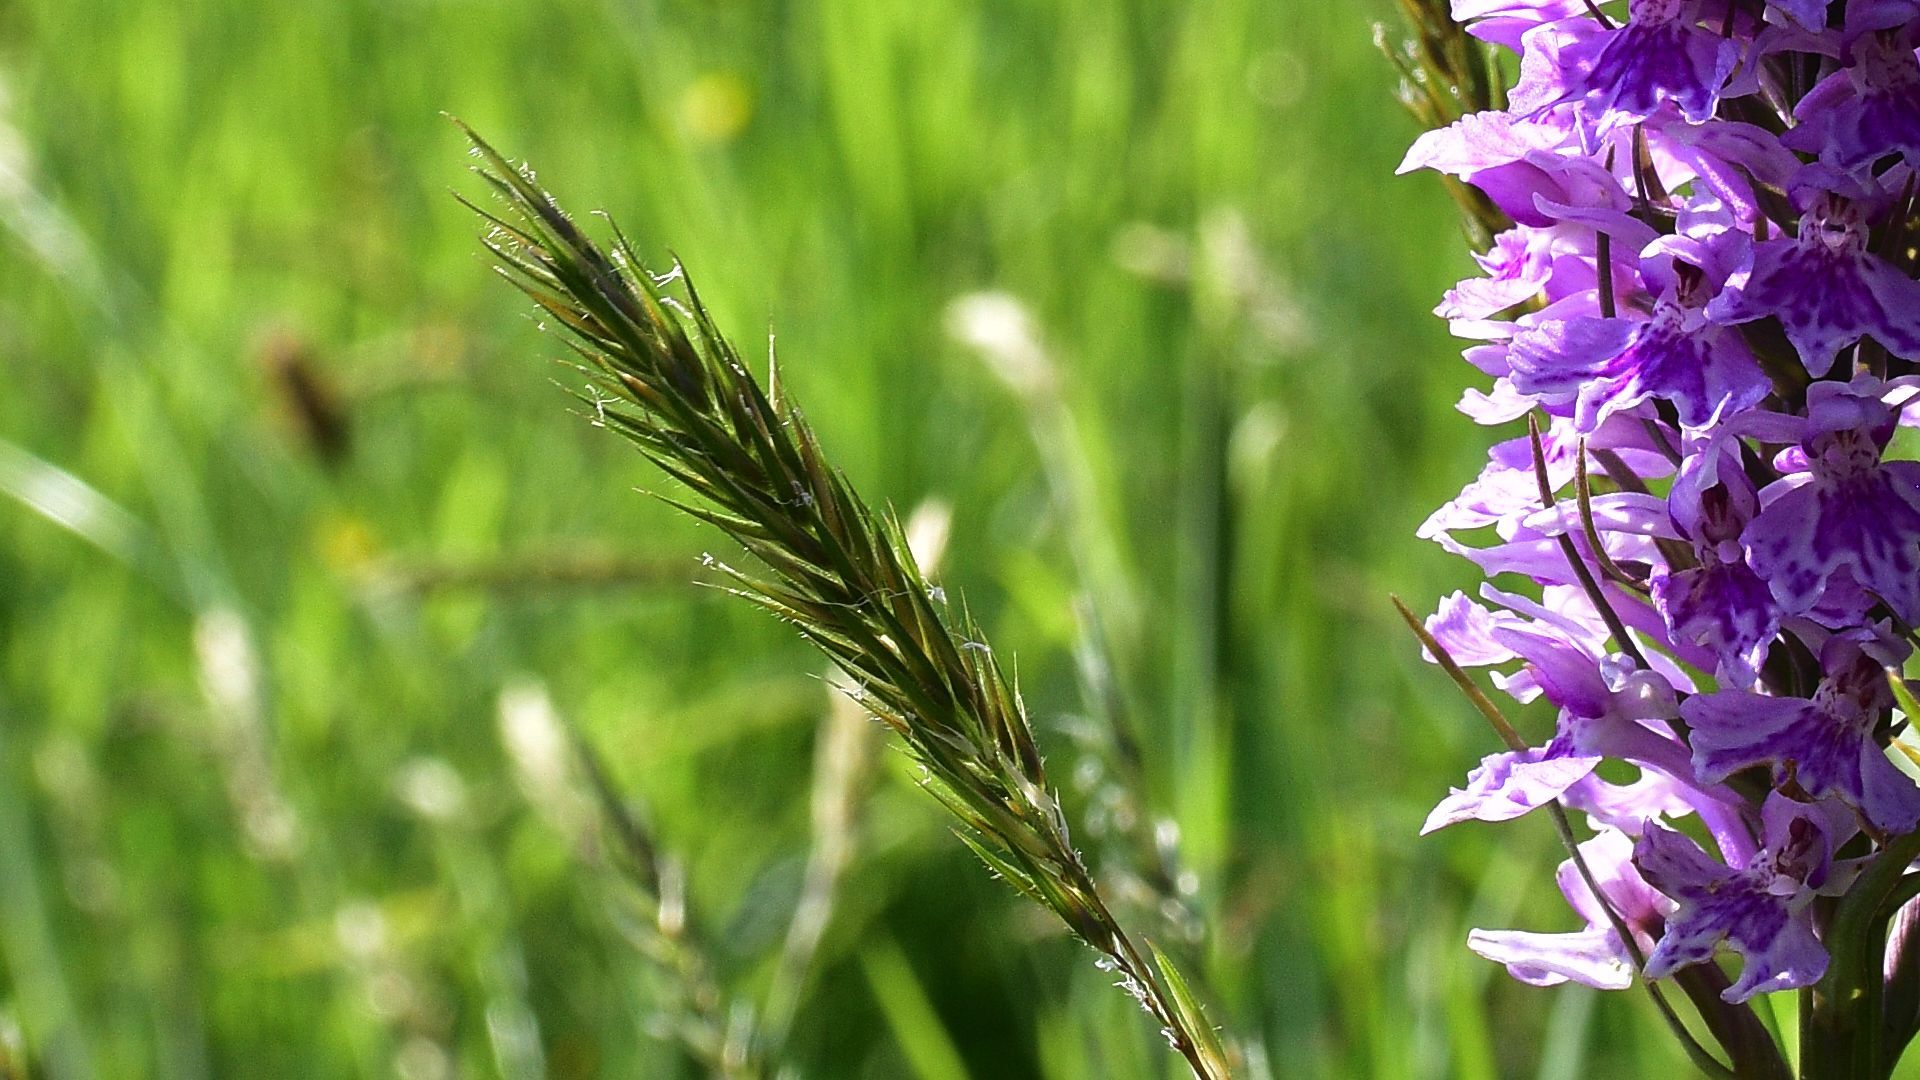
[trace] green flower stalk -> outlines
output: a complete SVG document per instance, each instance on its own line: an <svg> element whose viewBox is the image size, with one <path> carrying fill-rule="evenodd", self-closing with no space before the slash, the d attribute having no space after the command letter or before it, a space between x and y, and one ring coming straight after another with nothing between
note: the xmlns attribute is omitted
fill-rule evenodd
<svg viewBox="0 0 1920 1080"><path fill-rule="evenodd" d="M660 277L649 273L616 226L611 252L587 238L523 168L516 168L465 126L480 164L475 171L506 203L501 216L468 202L491 226L483 241L500 261L502 274L568 331L588 383L581 396L596 424L616 431L697 498L666 501L725 532L767 569L757 576L714 562L735 593L789 622L846 673L845 692L899 736L933 794L959 819L958 835L988 866L1054 914L1097 954L1160 1027L1167 1041L1201 1080L1229 1077L1226 1055L1181 976L1152 945L1129 934L1116 919L1072 842L1016 687L963 605L957 610L922 576L895 516L871 510L827 459L806 420L784 396L772 363L764 389L718 330L680 265Z"/></svg>

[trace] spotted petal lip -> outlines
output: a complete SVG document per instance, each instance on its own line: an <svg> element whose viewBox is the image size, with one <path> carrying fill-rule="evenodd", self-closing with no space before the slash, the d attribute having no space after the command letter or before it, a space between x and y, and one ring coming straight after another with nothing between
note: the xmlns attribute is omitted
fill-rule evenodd
<svg viewBox="0 0 1920 1080"><path fill-rule="evenodd" d="M1888 701L1883 663L1849 635L1834 635L1821 652L1826 676L1811 698L1785 697L1735 690L1696 695L1682 706L1682 714L1691 725L1695 767L1703 780L1712 782L1743 768L1766 763L1791 776L1799 787L1815 797L1835 796L1856 809L1879 830L1899 835L1920 826L1920 789L1889 761L1873 730Z"/></svg>
<svg viewBox="0 0 1920 1080"><path fill-rule="evenodd" d="M1842 389L1822 383L1822 394L1810 394L1798 460L1807 471L1803 480L1762 495L1769 501L1742 535L1750 566L1764 579L1784 612L1798 615L1816 609L1834 580L1857 583L1890 607L1909 626L1920 618L1920 463L1882 460L1880 454L1894 428L1896 413L1882 401L1885 391L1876 381L1865 377Z"/></svg>
<svg viewBox="0 0 1920 1080"><path fill-rule="evenodd" d="M1850 65L1826 77L1795 106L1796 126L1782 135L1781 143L1794 150L1817 155L1821 161L1847 171L1862 171L1889 157L1898 156L1920 168L1920 56L1892 36L1867 33L1854 44Z"/></svg>
<svg viewBox="0 0 1920 1080"><path fill-rule="evenodd" d="M1742 975L1721 994L1729 1002L1741 1002L1758 993L1813 985L1825 972L1829 958L1813 931L1808 905L1819 891L1834 842L1822 812L1776 795L1768 802L1768 845L1743 868L1728 867L1707 855L1690 838L1662 827L1650 827L1635 845L1634 862L1648 883L1678 904L1644 970L1648 978L1663 978L1686 966L1710 961L1723 944L1743 959Z"/></svg>
<svg viewBox="0 0 1920 1080"><path fill-rule="evenodd" d="M1666 0L1635 4L1640 10L1603 45L1584 78L1575 84L1587 104L1599 114L1601 130L1653 116L1669 102L1691 123L1704 123L1714 115L1720 95L1738 63L1739 50L1736 44L1677 15L1685 5ZM1657 10L1662 17L1648 17Z"/></svg>
<svg viewBox="0 0 1920 1080"><path fill-rule="evenodd" d="M1743 562L1716 562L1658 576L1653 583L1653 598L1675 637L1709 649L1715 657L1715 674L1721 681L1737 687L1752 686L1780 625L1779 611L1764 581Z"/></svg>
<svg viewBox="0 0 1920 1080"><path fill-rule="evenodd" d="M1827 377L1843 348L1869 336L1899 358L1920 358L1920 284L1867 248L1864 230L1836 233L1827 227L1831 220L1812 210L1802 221L1799 236L1761 242L1755 248L1753 269L1744 284L1717 297L1707 308L1709 317L1728 326L1770 317L1779 321L1810 377Z"/></svg>
<svg viewBox="0 0 1920 1080"><path fill-rule="evenodd" d="M1773 388L1740 335L1699 319L1690 320L1676 303L1663 300L1649 321L1590 318L1543 326L1515 338L1510 351L1516 389L1524 393L1572 392L1575 399L1575 424L1583 432L1592 432L1609 416L1655 398L1670 403L1684 426L1694 429L1758 405Z"/></svg>

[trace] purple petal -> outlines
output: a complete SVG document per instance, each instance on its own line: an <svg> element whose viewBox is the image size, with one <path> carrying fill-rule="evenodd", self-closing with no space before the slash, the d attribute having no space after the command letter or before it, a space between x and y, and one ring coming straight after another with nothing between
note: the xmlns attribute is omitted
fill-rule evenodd
<svg viewBox="0 0 1920 1080"><path fill-rule="evenodd" d="M1470 599L1462 592L1458 591L1442 599L1435 614L1426 620L1425 627L1458 664L1468 667L1486 666L1512 660L1515 654L1508 648L1494 639L1493 632L1502 620L1494 612Z"/></svg>
<svg viewBox="0 0 1920 1080"><path fill-rule="evenodd" d="M1901 834L1913 831L1920 822L1920 785L1894 765L1878 746L1870 741L1860 748L1859 779L1860 795L1858 805L1861 813L1878 827L1890 833Z"/></svg>
<svg viewBox="0 0 1920 1080"><path fill-rule="evenodd" d="M1585 814L1597 826L1637 835L1649 817L1658 816L1678 817L1694 811L1699 793L1684 780L1647 767L1639 779L1629 784L1612 784L1593 773L1570 787L1561 798L1569 809Z"/></svg>
<svg viewBox="0 0 1920 1080"><path fill-rule="evenodd" d="M1693 762L1702 781L1718 782L1737 770L1768 763L1782 774L1790 764L1795 782L1815 797L1834 796L1855 807L1877 827L1891 833L1907 833L1920 823L1920 787L1889 761L1871 731L1875 715L1870 706L1849 700L1847 693L1834 689L1831 677L1812 701L1730 690L1692 696L1680 709L1692 728ZM1878 666L1868 663L1868 674L1877 676Z"/></svg>
<svg viewBox="0 0 1920 1080"><path fill-rule="evenodd" d="M1529 985L1546 987L1571 980L1596 989L1619 990L1632 986L1633 969L1616 933L1609 928L1595 928L1560 934L1472 929L1468 938L1468 948L1484 958L1504 965L1514 978Z"/></svg>
<svg viewBox="0 0 1920 1080"><path fill-rule="evenodd" d="M1436 314L1445 319L1486 319L1538 295L1550 277L1551 266L1543 239L1551 234L1516 226L1500 234L1489 253L1475 256L1486 276L1464 280L1446 295Z"/></svg>
<svg viewBox="0 0 1920 1080"><path fill-rule="evenodd" d="M1644 934L1659 926L1675 905L1646 882L1633 861L1635 844L1633 838L1621 831L1606 829L1578 846L1580 855L1612 910L1638 934ZM1600 904L1573 859L1562 860L1556 872L1556 882L1569 903L1593 928L1612 924L1608 910Z"/></svg>
<svg viewBox="0 0 1920 1080"><path fill-rule="evenodd" d="M1810 29L1820 30L1826 27L1826 12L1832 0L1770 0L1771 5L1785 12L1801 25Z"/></svg>
<svg viewBox="0 0 1920 1080"><path fill-rule="evenodd" d="M1809 731L1823 726L1809 702L1801 699L1766 696L1744 691L1730 690L1692 696L1681 707L1682 716L1692 728L1693 761L1699 777L1706 782L1720 782L1733 772L1759 764L1797 761L1806 751Z"/></svg>
<svg viewBox="0 0 1920 1080"><path fill-rule="evenodd" d="M1553 800L1593 770L1601 759L1596 756L1550 756L1550 750L1531 749L1524 751L1489 755L1468 775L1466 787L1455 789L1433 809L1422 828L1422 835L1468 820L1499 821L1515 819Z"/></svg>
<svg viewBox="0 0 1920 1080"><path fill-rule="evenodd" d="M1532 158L1538 147L1556 145L1561 138L1548 126L1495 111L1465 115L1449 127L1427 132L1417 139L1397 171L1401 174L1427 167L1477 186L1518 224L1542 227L1552 225L1551 220L1534 208L1533 197L1540 193L1565 194L1562 186L1544 165L1553 163Z"/></svg>
<svg viewBox="0 0 1920 1080"><path fill-rule="evenodd" d="M1650 826L1635 845L1633 861L1643 877L1650 885L1666 895L1677 899L1714 886L1733 877L1735 872L1709 856L1693 841L1682 834L1657 826Z"/></svg>
<svg viewBox="0 0 1920 1080"><path fill-rule="evenodd" d="M1728 1002L1740 1003L1757 994L1810 986L1818 982L1828 968L1828 954L1803 919L1789 917L1783 907L1758 896L1728 897L1699 915L1702 926L1717 922L1726 925L1726 943L1746 961L1739 979L1720 995Z"/></svg>
<svg viewBox="0 0 1920 1080"><path fill-rule="evenodd" d="M1561 636L1539 628L1508 626L1495 629L1493 637L1526 660L1530 671L1551 702L1583 717L1598 717L1608 713L1612 697L1595 658L1574 647Z"/></svg>
<svg viewBox="0 0 1920 1080"><path fill-rule="evenodd" d="M1497 379L1490 393L1471 388L1465 391L1456 406L1458 411L1484 426L1496 426L1519 419L1538 406L1537 400L1518 393L1510 379Z"/></svg>
<svg viewBox="0 0 1920 1080"><path fill-rule="evenodd" d="M1573 391L1629 346L1635 334L1636 324L1625 319L1583 318L1542 324L1516 336L1509 347L1509 362L1513 369L1516 388L1526 393L1564 393Z"/></svg>

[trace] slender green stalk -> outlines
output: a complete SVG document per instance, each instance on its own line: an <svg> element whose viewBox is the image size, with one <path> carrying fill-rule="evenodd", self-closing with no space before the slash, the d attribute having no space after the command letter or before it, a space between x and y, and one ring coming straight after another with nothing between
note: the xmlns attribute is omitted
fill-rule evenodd
<svg viewBox="0 0 1920 1080"><path fill-rule="evenodd" d="M874 767L881 733L855 702L837 694L819 727L815 751L810 813L812 838L800 891L765 999L759 1037L764 1053L775 1056L788 1039L814 969L818 952L835 910L842 879L856 857L861 839L861 816Z"/></svg>
<svg viewBox="0 0 1920 1080"><path fill-rule="evenodd" d="M1835 907L1823 940L1831 957L1826 975L1812 988L1802 1009L1801 1080L1854 1080L1887 1076L1892 1064L1882 1052L1883 1028L1882 999L1887 922L1900 902L1909 897L1903 887L1903 874L1920 853L1920 831L1890 840Z"/></svg>
<svg viewBox="0 0 1920 1080"><path fill-rule="evenodd" d="M19 723L8 702L0 699L0 917L0 955L16 979L13 1008L20 1012L26 1041L51 1080L90 1080L99 1075L90 1031L67 980L66 967L58 950L52 917L31 842L33 834L24 778L25 772L18 763Z"/></svg>
<svg viewBox="0 0 1920 1080"><path fill-rule="evenodd" d="M763 1052L749 1009L727 996L716 977L716 964L689 908L684 870L623 798L594 747L573 724L561 716L538 684L522 684L501 693L499 715L502 739L528 800L589 859L620 935L647 961L662 990L658 1031L672 1040L714 1080L760 1080L773 1074L779 1058Z"/></svg>
<svg viewBox="0 0 1920 1080"><path fill-rule="evenodd" d="M1198 1078L1227 1077L1226 1057L1177 972L1118 923L1069 837L1065 815L1052 792L1017 689L964 607L953 611L916 565L894 516L870 510L826 458L808 423L782 394L774 369L764 390L717 328L680 267L659 278L648 273L623 235L612 255L589 240L534 181L470 132L482 179L507 203L503 217L474 207L492 226L484 242L501 261L501 272L570 334L588 384L582 396L597 424L616 431L697 496L697 502L667 501L730 535L771 572L760 578L720 565L738 595L784 618L847 673L859 704L894 731L923 770L927 788L960 820L959 836L995 871L1053 912L1112 967Z"/></svg>

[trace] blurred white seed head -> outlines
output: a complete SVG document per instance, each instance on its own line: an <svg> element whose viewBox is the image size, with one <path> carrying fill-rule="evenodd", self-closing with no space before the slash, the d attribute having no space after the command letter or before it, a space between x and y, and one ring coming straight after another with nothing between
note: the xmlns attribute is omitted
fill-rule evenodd
<svg viewBox="0 0 1920 1080"><path fill-rule="evenodd" d="M1077 759L1072 772L1072 783L1075 790L1083 794L1094 791L1105 777L1105 770L1101 761L1091 754Z"/></svg>
<svg viewBox="0 0 1920 1080"><path fill-rule="evenodd" d="M403 1080L448 1080L453 1074L451 1061L446 1051L431 1039L424 1036L415 1036L408 1039L395 1054L393 1066L396 1076Z"/></svg>
<svg viewBox="0 0 1920 1080"><path fill-rule="evenodd" d="M1181 896L1191 898L1198 894L1200 886L1200 879L1195 871L1188 869L1180 872L1176 881L1176 888Z"/></svg>
<svg viewBox="0 0 1920 1080"><path fill-rule="evenodd" d="M1111 250L1113 259L1122 269L1147 280L1164 284L1184 284L1190 275L1191 252L1186 238L1173 230L1145 222L1132 222L1120 228L1114 236Z"/></svg>
<svg viewBox="0 0 1920 1080"><path fill-rule="evenodd" d="M201 688L218 721L227 728L250 727L259 717L259 664L247 625L238 613L229 608L213 608L195 620L193 636Z"/></svg>
<svg viewBox="0 0 1920 1080"><path fill-rule="evenodd" d="M948 333L954 340L978 353L993 373L1021 397L1037 397L1053 393L1055 378L1052 364L1041 342L1036 323L1026 306L1017 298L1005 292L987 291L966 294L950 303L945 321Z"/></svg>
<svg viewBox="0 0 1920 1080"><path fill-rule="evenodd" d="M385 951L388 941L388 928L385 916L376 904L365 900L354 900L345 904L335 913L334 928L336 941L346 955L358 961L369 962L377 958Z"/></svg>
<svg viewBox="0 0 1920 1080"><path fill-rule="evenodd" d="M658 859L659 895L657 909L657 926L662 935L670 939L678 939L686 931L686 878L684 866L679 859L668 855Z"/></svg>
<svg viewBox="0 0 1920 1080"><path fill-rule="evenodd" d="M1289 286L1264 257L1247 216L1235 207L1224 207L1211 213L1201 222L1196 263L1197 284L1218 297L1212 317L1225 320L1243 319L1273 349L1289 352L1299 352L1311 343L1311 332Z"/></svg>
<svg viewBox="0 0 1920 1080"><path fill-rule="evenodd" d="M370 1012L385 1022L399 1021L416 1012L419 1003L413 980L397 968L385 967L373 973L366 979L364 990Z"/></svg>
<svg viewBox="0 0 1920 1080"><path fill-rule="evenodd" d="M1156 846L1164 853L1177 853L1181 838L1181 832L1177 823L1171 819L1161 818L1154 823L1154 835Z"/></svg>
<svg viewBox="0 0 1920 1080"><path fill-rule="evenodd" d="M1199 317L1218 326L1244 322L1271 352L1298 352L1312 345L1313 331L1286 281L1266 260L1246 216L1235 207L1220 207L1208 213L1190 234L1145 222L1130 223L1115 233L1111 250L1115 263L1130 273L1159 285L1188 288L1197 301Z"/></svg>
<svg viewBox="0 0 1920 1080"><path fill-rule="evenodd" d="M395 780L395 791L402 802L421 817L439 824L451 824L463 818L468 805L466 785L457 770L443 759L436 757L415 758L402 767Z"/></svg>
<svg viewBox="0 0 1920 1080"><path fill-rule="evenodd" d="M297 852L302 840L298 818L277 793L270 790L260 790L253 793L247 801L243 820L246 837L255 852L264 858L282 860L291 859Z"/></svg>
<svg viewBox="0 0 1920 1080"><path fill-rule="evenodd" d="M522 678L508 682L498 700L498 724L501 741L523 796L555 828L570 836L581 834L593 818L593 809L575 781L570 738L545 686L537 680Z"/></svg>
<svg viewBox="0 0 1920 1080"><path fill-rule="evenodd" d="M193 623L193 641L199 681L212 723L211 738L225 772L226 787L249 849L262 859L285 860L296 855L302 839L299 817L279 789L268 749L260 685L261 662L250 629L244 618L232 608L216 607L203 612Z"/></svg>
<svg viewBox="0 0 1920 1080"><path fill-rule="evenodd" d="M498 716L501 738L520 779L534 792L546 793L566 786L569 756L566 735L550 698L542 684L532 680L517 680L506 686L499 697Z"/></svg>
<svg viewBox="0 0 1920 1080"><path fill-rule="evenodd" d="M951 533L952 506L941 499L927 499L917 506L905 524L905 532L909 549L922 573L929 578L937 577Z"/></svg>

